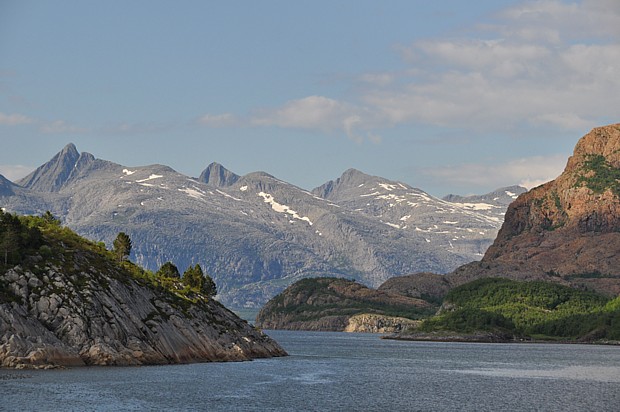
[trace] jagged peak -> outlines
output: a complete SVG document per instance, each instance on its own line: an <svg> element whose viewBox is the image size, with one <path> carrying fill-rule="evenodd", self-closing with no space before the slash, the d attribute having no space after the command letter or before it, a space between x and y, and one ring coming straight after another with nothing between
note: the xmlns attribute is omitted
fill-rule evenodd
<svg viewBox="0 0 620 412"><path fill-rule="evenodd" d="M59 155L63 156L68 156L75 157L79 156L79 153L74 143L68 143L59 153Z"/></svg>
<svg viewBox="0 0 620 412"><path fill-rule="evenodd" d="M219 187L224 187L231 186L239 180L240 176L234 173L227 169L222 165L216 162L212 162L201 174L197 180L201 181L201 182Z"/></svg>
<svg viewBox="0 0 620 412"><path fill-rule="evenodd" d="M356 187L363 183L366 183L373 180L381 179L375 176L369 175L355 168L349 168L338 178L334 180L331 180L312 190L312 193L320 197L327 199L334 190L338 188L349 187Z"/></svg>
<svg viewBox="0 0 620 412"><path fill-rule="evenodd" d="M0 195L10 195L14 193L13 189L15 185L14 183L13 183L2 175L0 173Z"/></svg>
<svg viewBox="0 0 620 412"><path fill-rule="evenodd" d="M85 152L80 154L73 143L69 143L49 161L41 166L24 178L17 182L21 186L38 191L53 192L59 191L75 173L88 165L95 160L94 156Z"/></svg>

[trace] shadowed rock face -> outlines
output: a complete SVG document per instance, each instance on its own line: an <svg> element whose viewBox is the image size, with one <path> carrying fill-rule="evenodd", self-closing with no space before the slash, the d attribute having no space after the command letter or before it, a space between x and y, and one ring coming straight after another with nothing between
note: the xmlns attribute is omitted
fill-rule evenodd
<svg viewBox="0 0 620 412"><path fill-rule="evenodd" d="M275 342L212 299L191 303L169 293L146 286L111 267L97 268L88 253L76 252L75 264L80 268L69 274L61 268L49 265L35 274L18 266L0 275L0 366L13 368L94 365L134 365L221 361L235 361L286 355L285 351Z"/></svg>
<svg viewBox="0 0 620 412"><path fill-rule="evenodd" d="M240 177L219 164L214 162L209 165L201 174L197 180L204 183L219 187L225 187L230 186L237 182L240 178Z"/></svg>

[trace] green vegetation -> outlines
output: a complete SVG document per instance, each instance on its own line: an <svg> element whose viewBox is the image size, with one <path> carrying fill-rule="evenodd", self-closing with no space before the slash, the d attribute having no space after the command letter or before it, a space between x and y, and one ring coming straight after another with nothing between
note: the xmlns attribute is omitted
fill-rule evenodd
<svg viewBox="0 0 620 412"><path fill-rule="evenodd" d="M314 321L326 316L351 316L364 313L407 318L412 319L421 319L429 316L437 309L392 300L389 296L367 288L350 279L324 278L309 278L300 280L272 299L264 309L267 317L269 312L292 315L296 321Z"/></svg>
<svg viewBox="0 0 620 412"><path fill-rule="evenodd" d="M527 336L539 338L584 339L605 339L620 340L620 297L610 301L601 295L590 292L578 290L562 285L540 281L524 282L495 278L486 278L471 282L456 288L449 292L444 301L444 307L453 308L425 321L419 329L426 332L444 330L466 333L478 331L509 333L515 336Z"/></svg>
<svg viewBox="0 0 620 412"><path fill-rule="evenodd" d="M182 280L183 284L189 287L200 291L208 296L215 296L217 292L215 283L209 275L205 275L202 269L199 264L194 265L196 266L191 266L184 272Z"/></svg>
<svg viewBox="0 0 620 412"><path fill-rule="evenodd" d="M4 271L17 265L35 274L40 274L51 268L62 271L74 280L74 285L78 291L83 290L92 280L106 288L109 281L102 273L123 282L133 279L144 285L166 293L172 302L185 307L190 303L196 303L216 295L216 285L208 275L200 279L194 274L194 282L190 284L181 281L177 267L168 261L156 274L144 269L127 260L131 249L131 241L127 235L122 232L116 238L113 251L107 250L104 243L87 240L66 227L49 212L39 216L20 216L3 212L0 208L0 271ZM0 302L6 302L15 299L15 295L0 281ZM200 265L195 265L194 272L199 268L198 275L203 275ZM90 277L84 276L85 262L89 265L86 269Z"/></svg>
<svg viewBox="0 0 620 412"><path fill-rule="evenodd" d="M180 279L180 274L177 267L171 262L165 262L156 273L156 276L161 278L165 278Z"/></svg>
<svg viewBox="0 0 620 412"><path fill-rule="evenodd" d="M593 154L587 156L579 177L577 178L576 187L581 187L584 185L595 193L600 194L608 190L612 191L616 197L620 197L620 169L616 168L609 164L604 156L597 154Z"/></svg>
<svg viewBox="0 0 620 412"><path fill-rule="evenodd" d="M120 232L117 236L113 243L114 251L115 255L116 255L119 262L126 260L129 258L131 251L132 245L130 237L124 232Z"/></svg>

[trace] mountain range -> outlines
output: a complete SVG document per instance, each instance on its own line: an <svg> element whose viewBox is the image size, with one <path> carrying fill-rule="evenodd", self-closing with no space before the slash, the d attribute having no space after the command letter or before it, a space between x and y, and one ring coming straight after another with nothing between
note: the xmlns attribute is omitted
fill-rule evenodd
<svg viewBox="0 0 620 412"><path fill-rule="evenodd" d="M214 279L218 287L218 299L232 308L257 308L287 286L302 278L321 276L337 276L350 278L372 287L377 287L391 277L424 271L446 273L465 263L480 259L497 234L508 204L526 190L515 185L483 196L462 197L451 195L441 200L407 184L365 174L351 168L340 177L309 192L263 172L255 172L240 176L213 162L196 178L188 177L164 165L130 167L99 159L69 144L49 161L21 180L12 183L0 175L0 205L5 210L22 214L43 214L48 209L66 225L85 237L111 245L118 232L123 231L131 237L133 245L131 259L145 268L156 270L166 261L173 261L181 270L198 262Z"/></svg>

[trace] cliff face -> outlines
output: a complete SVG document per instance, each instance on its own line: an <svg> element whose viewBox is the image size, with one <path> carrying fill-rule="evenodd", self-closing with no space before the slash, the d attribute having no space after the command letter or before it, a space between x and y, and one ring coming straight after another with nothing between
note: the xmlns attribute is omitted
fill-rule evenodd
<svg viewBox="0 0 620 412"><path fill-rule="evenodd" d="M587 286L609 294L620 294L620 180L620 123L594 129L578 142L563 173L556 179L519 196L508 208L503 225L494 243L488 250L480 263L474 263L458 269L449 278L457 284L480 275L506 275L517 278L545 278L575 285Z"/></svg>

